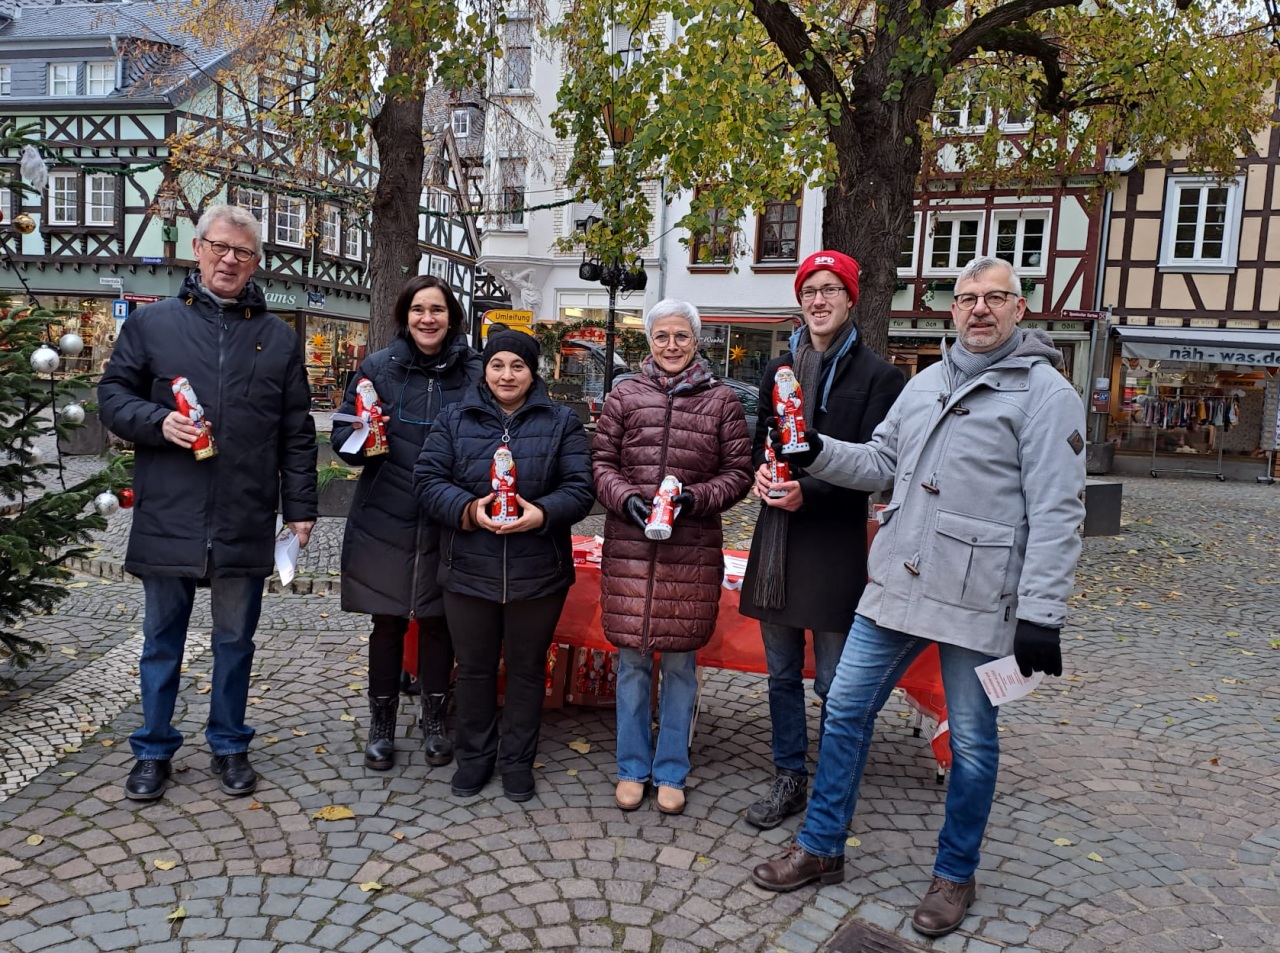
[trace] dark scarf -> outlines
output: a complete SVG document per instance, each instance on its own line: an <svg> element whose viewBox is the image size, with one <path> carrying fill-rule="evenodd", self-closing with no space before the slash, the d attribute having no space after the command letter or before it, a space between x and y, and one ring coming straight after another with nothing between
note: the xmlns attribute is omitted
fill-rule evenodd
<svg viewBox="0 0 1280 953"><path fill-rule="evenodd" d="M839 359L850 350L857 339L857 329L850 319L837 333L824 351L820 352L813 348L808 327L801 329L791 339L795 374L801 389L806 424L812 424L817 410L824 409ZM786 561L789 512L762 503L762 510L758 518L763 556L755 581L754 600L762 608L782 609L786 604ZM772 394L760 396L762 400L772 401Z"/></svg>
<svg viewBox="0 0 1280 953"><path fill-rule="evenodd" d="M644 376L653 380L669 395L674 396L703 389L714 380L715 376L708 359L698 356L682 370L673 375L668 375L659 368L652 355L648 355L642 361L641 372Z"/></svg>

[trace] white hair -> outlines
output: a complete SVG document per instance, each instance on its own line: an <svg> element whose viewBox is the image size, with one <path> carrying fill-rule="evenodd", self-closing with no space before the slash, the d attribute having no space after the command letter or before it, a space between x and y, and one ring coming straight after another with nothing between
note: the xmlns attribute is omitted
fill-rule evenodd
<svg viewBox="0 0 1280 953"><path fill-rule="evenodd" d="M648 311L643 320L645 334L648 339L652 339L652 329L656 321L664 317L673 316L683 318L688 322L695 338L700 337L701 327L701 320L697 308L692 304L684 300L672 298L667 298L658 302Z"/></svg>
<svg viewBox="0 0 1280 953"><path fill-rule="evenodd" d="M956 278L955 283L957 287L961 281L974 280L986 271L994 267L1002 267L1009 272L1012 282L1010 290L1017 291L1020 295L1021 281L1012 263L1004 259L988 256L981 256L972 260L967 264Z"/></svg>
<svg viewBox="0 0 1280 953"><path fill-rule="evenodd" d="M196 225L196 239L203 241L208 230L214 223L219 221L247 233L251 236L251 246L259 257L262 253L262 235L261 224L253 214L245 207L223 204L216 204L207 208Z"/></svg>

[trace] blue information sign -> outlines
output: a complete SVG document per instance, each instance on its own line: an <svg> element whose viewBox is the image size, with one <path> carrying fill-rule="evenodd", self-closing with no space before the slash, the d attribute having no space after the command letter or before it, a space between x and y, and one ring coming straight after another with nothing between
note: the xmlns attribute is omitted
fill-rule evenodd
<svg viewBox="0 0 1280 953"><path fill-rule="evenodd" d="M121 320L127 319L129 312L129 301L121 299L114 299L112 302L112 313L114 319Z"/></svg>

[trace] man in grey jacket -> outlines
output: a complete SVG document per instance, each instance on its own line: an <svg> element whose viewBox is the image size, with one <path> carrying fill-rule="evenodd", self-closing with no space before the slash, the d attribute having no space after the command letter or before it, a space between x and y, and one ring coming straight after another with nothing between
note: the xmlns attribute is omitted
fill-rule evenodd
<svg viewBox="0 0 1280 953"><path fill-rule="evenodd" d="M975 896L979 850L992 804L998 767L997 716L973 669L1012 652L1023 673L1061 674L1059 639L1080 547L1077 528L1084 515L1084 410L1080 397L1059 371L1063 359L1046 333L1017 327L1027 310L1015 270L1004 260L979 257L957 278L952 314L958 337L939 363L914 376L868 444L846 443L809 433L810 450L785 457L824 481L871 491L893 486L893 500L885 510L869 558L869 580L827 699L827 721L812 796L803 827L784 854L752 871L756 885L782 892L816 881L833 884L843 879L845 841L877 714L908 665L930 645L937 643L946 693L953 763L932 883L912 918L917 932L938 937L958 928Z"/></svg>

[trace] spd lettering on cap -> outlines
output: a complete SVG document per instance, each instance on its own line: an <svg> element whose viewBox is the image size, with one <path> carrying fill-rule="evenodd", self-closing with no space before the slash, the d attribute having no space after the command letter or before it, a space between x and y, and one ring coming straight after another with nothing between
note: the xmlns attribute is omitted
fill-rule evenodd
<svg viewBox="0 0 1280 953"><path fill-rule="evenodd" d="M814 258L814 264L824 264L835 265L835 259L830 256L819 256Z"/></svg>

